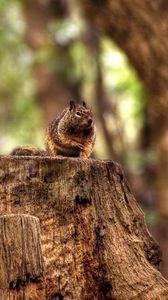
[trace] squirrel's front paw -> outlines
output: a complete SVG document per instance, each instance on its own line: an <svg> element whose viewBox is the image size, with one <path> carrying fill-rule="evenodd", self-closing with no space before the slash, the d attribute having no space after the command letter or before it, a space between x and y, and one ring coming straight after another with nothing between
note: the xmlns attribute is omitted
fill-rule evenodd
<svg viewBox="0 0 168 300"><path fill-rule="evenodd" d="M78 146L79 150L83 150L84 149L84 145L80 144L78 144Z"/></svg>

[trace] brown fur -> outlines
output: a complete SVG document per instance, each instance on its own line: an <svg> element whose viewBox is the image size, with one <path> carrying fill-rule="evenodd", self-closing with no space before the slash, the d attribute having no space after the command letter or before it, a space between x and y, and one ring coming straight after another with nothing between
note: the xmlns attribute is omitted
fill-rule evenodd
<svg viewBox="0 0 168 300"><path fill-rule="evenodd" d="M78 105L73 102L70 102L70 105L61 112L49 125L46 131L46 144L47 150L45 151L39 149L35 147L29 146L21 146L13 150L11 154L12 155L41 156L47 155L55 157L55 156L59 155L71 157L89 157L93 149L95 141L96 133L96 129L95 125L93 121L93 115L90 109L89 110L86 106L84 102L83 105Z"/></svg>
<svg viewBox="0 0 168 300"><path fill-rule="evenodd" d="M93 121L93 115L90 109L89 109L84 105L75 105L72 101L69 107L68 107L59 115L51 122L47 130L46 139L47 149L51 156L61 155L65 156L84 157L89 157L92 151L95 141L95 135L96 129L95 125ZM77 115L80 114L80 116Z"/></svg>
<svg viewBox="0 0 168 300"><path fill-rule="evenodd" d="M20 156L43 156L47 155L46 151L40 149L29 145L22 145L16 148L10 153L11 155Z"/></svg>

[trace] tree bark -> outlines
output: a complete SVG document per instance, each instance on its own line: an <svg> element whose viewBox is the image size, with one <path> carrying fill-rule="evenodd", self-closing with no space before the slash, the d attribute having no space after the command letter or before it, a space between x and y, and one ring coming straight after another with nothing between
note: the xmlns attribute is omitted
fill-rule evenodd
<svg viewBox="0 0 168 300"><path fill-rule="evenodd" d="M42 282L43 278L43 265L41 249L40 236L40 229L39 222L38 218L32 216L20 214L8 214L0 217L0 299L3 300L26 299L32 299L37 300L44 299L44 291Z"/></svg>
<svg viewBox="0 0 168 300"><path fill-rule="evenodd" d="M42 254L44 258L44 280L41 288L45 290L45 296L41 296L41 300L45 299L84 300L114 299L118 300L141 299L168 299L168 283L155 268L160 262L160 249L147 230L143 214L136 201L132 195L120 166L112 161L102 161L87 159L37 157L0 157L0 215L18 214L22 213L34 215L40 219L41 231L41 240ZM25 238L31 227L28 222L25 231ZM14 240L14 245L18 243L19 237ZM26 299L21 296L11 299ZM10 289L16 289L14 284ZM17 228L14 221L15 233ZM32 255L29 247L28 254Z"/></svg>

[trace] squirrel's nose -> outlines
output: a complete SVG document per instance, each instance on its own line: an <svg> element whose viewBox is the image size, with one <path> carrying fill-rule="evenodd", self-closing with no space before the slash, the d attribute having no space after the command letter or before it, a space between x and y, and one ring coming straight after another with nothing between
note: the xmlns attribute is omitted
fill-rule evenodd
<svg viewBox="0 0 168 300"><path fill-rule="evenodd" d="M89 118L88 121L88 125L91 125L93 121L92 118Z"/></svg>

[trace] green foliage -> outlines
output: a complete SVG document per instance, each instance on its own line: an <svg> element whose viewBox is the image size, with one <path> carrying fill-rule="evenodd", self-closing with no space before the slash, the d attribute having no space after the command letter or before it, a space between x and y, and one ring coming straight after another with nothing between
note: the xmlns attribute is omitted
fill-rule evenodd
<svg viewBox="0 0 168 300"><path fill-rule="evenodd" d="M154 211L145 211L145 218L147 222L150 226L158 225L161 221L161 217L159 213L157 211L153 210Z"/></svg>
<svg viewBox="0 0 168 300"><path fill-rule="evenodd" d="M24 22L22 18L21 8L19 2L12 1L6 2L1 0L0 5L0 58L1 56L0 65L0 107L1 105L0 114L0 135L1 153L9 152L14 147L19 144L26 143L41 144L41 119L40 112L35 100L35 84L32 73L32 61L33 57L31 51L23 41L24 27Z"/></svg>
<svg viewBox="0 0 168 300"><path fill-rule="evenodd" d="M135 70L130 65L127 58L124 53L117 48L111 41L106 38L102 41L103 56L102 54L102 63L104 70L104 76L108 95L112 97L112 101L118 102L119 112L121 117L125 122L126 127L130 121L138 122L142 123L143 119L144 111L146 104L146 97L143 86L138 77Z"/></svg>

